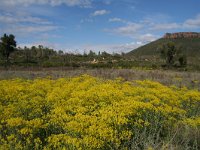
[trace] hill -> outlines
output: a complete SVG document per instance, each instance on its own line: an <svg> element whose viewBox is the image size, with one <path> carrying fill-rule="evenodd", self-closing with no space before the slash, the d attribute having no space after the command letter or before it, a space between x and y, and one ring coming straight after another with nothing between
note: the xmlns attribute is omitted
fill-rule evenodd
<svg viewBox="0 0 200 150"><path fill-rule="evenodd" d="M196 57L200 56L200 33L192 32L178 32L180 33L175 33L169 34L171 33L166 33L163 37L157 40L131 51L132 52L127 53L127 56L133 57L131 56L141 57L145 57L158 56L160 53L158 49L161 46L169 42L174 42L176 46L181 48L182 51L186 56L191 57Z"/></svg>

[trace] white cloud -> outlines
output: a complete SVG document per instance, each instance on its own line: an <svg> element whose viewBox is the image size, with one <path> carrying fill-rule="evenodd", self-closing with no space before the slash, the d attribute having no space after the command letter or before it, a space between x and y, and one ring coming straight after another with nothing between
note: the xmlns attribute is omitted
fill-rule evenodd
<svg viewBox="0 0 200 150"><path fill-rule="evenodd" d="M0 23L8 24L19 23L26 23L41 24L50 24L52 23L44 19L36 17L28 16L17 16L13 14L8 14L4 15L0 14Z"/></svg>
<svg viewBox="0 0 200 150"><path fill-rule="evenodd" d="M131 42L133 43L129 43L118 45L112 45L111 48L111 52L113 49L113 51L121 53L119 52L128 52L133 50L143 45L143 43L141 42Z"/></svg>
<svg viewBox="0 0 200 150"><path fill-rule="evenodd" d="M124 26L117 28L108 30L108 29L104 31L106 31L117 34L125 36L133 37L136 33L137 35L138 30L142 29L143 27L143 25L142 24L134 23L129 23L131 24L126 24L128 25Z"/></svg>
<svg viewBox="0 0 200 150"><path fill-rule="evenodd" d="M196 28L200 28L200 14L198 15L194 18L186 20L183 24L183 27L186 28L190 28L191 29Z"/></svg>
<svg viewBox="0 0 200 150"><path fill-rule="evenodd" d="M112 22L116 22L129 23L127 21L120 18L114 17L116 18L111 18L107 21Z"/></svg>
<svg viewBox="0 0 200 150"><path fill-rule="evenodd" d="M94 22L94 20L90 18L84 18L86 19L82 19L81 18L80 23L84 23L89 22L90 23Z"/></svg>
<svg viewBox="0 0 200 150"><path fill-rule="evenodd" d="M158 37L155 35L148 33L146 34L138 35L137 40L139 40L139 42L144 43L152 42L153 41L157 39Z"/></svg>
<svg viewBox="0 0 200 150"><path fill-rule="evenodd" d="M100 50L101 52L105 51L110 53L114 53L112 52L117 53L128 52L139 47L140 46L144 45L143 44L142 42L130 42L132 43L116 44L104 44L94 45L90 44L79 46L81 47L71 48L75 50L78 49L79 49L79 52L83 53L84 51L89 52L87 51L92 50L96 52L97 54Z"/></svg>
<svg viewBox="0 0 200 150"><path fill-rule="evenodd" d="M17 32L24 32L28 33L39 32L45 32L54 30L58 28L57 26L19 26L17 30L19 31Z"/></svg>
<svg viewBox="0 0 200 150"><path fill-rule="evenodd" d="M155 34L158 32L163 32L163 34L166 32L168 32L176 30L186 30L191 29L191 30L195 28L198 29L200 29L200 14L195 17L196 18L189 19L181 23L173 22L166 22L160 21L162 22L155 21L149 17L142 20L140 20L136 22L132 22L124 20L120 18L114 17L116 18L111 18L107 21L112 22L122 22L126 25L120 27L109 29L105 29L104 31L122 36L126 36L131 38L137 41L139 41L143 43L145 43L153 41L159 38L160 37ZM165 15L164 17L160 17L162 18L166 18Z"/></svg>
<svg viewBox="0 0 200 150"><path fill-rule="evenodd" d="M181 27L182 26L176 23L162 23L160 24L155 24L151 26L153 27L150 27L150 30L154 30L158 31L167 30L177 29Z"/></svg>
<svg viewBox="0 0 200 150"><path fill-rule="evenodd" d="M152 22L150 28L148 29L155 31L166 31L178 29L185 30L192 29L190 30L195 29L196 29L200 28L200 14L196 16L196 17L188 19L183 22L179 23L174 22L168 23L158 23Z"/></svg>
<svg viewBox="0 0 200 150"><path fill-rule="evenodd" d="M111 18L110 17L109 22L121 22L124 21L120 18Z"/></svg>
<svg viewBox="0 0 200 150"><path fill-rule="evenodd" d="M154 21L149 22L150 26L149 30L156 31L166 31L179 29L184 30L186 30L191 29L189 30L195 29L199 29L200 27L200 14L196 16L196 17L188 19L184 21L179 23L175 22L164 23L152 22Z"/></svg>
<svg viewBox="0 0 200 150"><path fill-rule="evenodd" d="M103 3L107 5L110 5L112 2L112 0L104 0Z"/></svg>
<svg viewBox="0 0 200 150"><path fill-rule="evenodd" d="M1 0L1 5L4 6L17 6L24 5L22 6L36 5L34 4L38 5L42 5L47 4L53 6L57 6L63 4L67 5L68 6L73 6L90 7L91 5L91 0Z"/></svg>
<svg viewBox="0 0 200 150"><path fill-rule="evenodd" d="M4 33L11 33L19 36L20 35L26 36L30 36L30 34L40 34L44 32L52 31L58 29L58 27L57 26L49 25L42 26L40 25L33 26L17 25L10 25L7 27L2 29L1 32Z"/></svg>
<svg viewBox="0 0 200 150"><path fill-rule="evenodd" d="M11 33L16 35L17 36L22 36L20 35L26 36L30 36L30 33L38 34L42 34L42 33L55 30L59 28L59 27L55 25L51 22L42 18L36 17L26 14L20 15L12 13L3 13L5 14L0 14L0 23L1 25L0 29L0 34L7 33Z"/></svg>
<svg viewBox="0 0 200 150"><path fill-rule="evenodd" d="M153 14L144 16L145 17L141 20L140 21L141 23L145 23L147 25L163 24L168 23L169 22L167 21L172 19L172 17L166 14L160 13L155 13L157 14Z"/></svg>
<svg viewBox="0 0 200 150"><path fill-rule="evenodd" d="M58 50L64 50L65 52L76 53L80 53L89 52L91 50L97 53L100 51L102 52L105 51L112 54L113 53L120 53L125 52L125 53L133 50L145 44L141 42L135 42L120 44L96 44L98 45L90 44L76 46L72 46L55 43L49 42L46 40L42 40L40 41L39 41L31 43L23 43L19 44L19 47L23 47L25 46L30 48L30 47L34 46L43 45L45 47L52 48Z"/></svg>
<svg viewBox="0 0 200 150"><path fill-rule="evenodd" d="M104 15L109 13L109 11L105 10L98 10L94 12L90 15L95 16L99 16Z"/></svg>
<svg viewBox="0 0 200 150"><path fill-rule="evenodd" d="M59 47L62 45L50 42L43 40L45 41L41 41L30 43L22 43L17 46L22 48L26 46L26 47L31 48L32 46L36 46L36 47L40 45L44 46L45 47L51 48L57 50L59 50Z"/></svg>

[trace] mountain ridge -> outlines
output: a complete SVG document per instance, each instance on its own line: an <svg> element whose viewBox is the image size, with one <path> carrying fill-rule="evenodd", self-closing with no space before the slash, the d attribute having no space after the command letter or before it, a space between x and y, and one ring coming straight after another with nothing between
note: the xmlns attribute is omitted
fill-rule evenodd
<svg viewBox="0 0 200 150"><path fill-rule="evenodd" d="M178 32L176 33L166 33L163 37L163 38L170 39L186 38L200 38L200 33L196 32Z"/></svg>
<svg viewBox="0 0 200 150"><path fill-rule="evenodd" d="M159 39L142 46L127 53L127 56L130 57L135 57L154 56L159 56L160 54L158 50L159 47L167 43L172 42L176 44L174 45L181 48L183 53L188 56L191 57L196 57L200 56L200 33L196 32L178 32L176 33L167 33L162 37Z"/></svg>

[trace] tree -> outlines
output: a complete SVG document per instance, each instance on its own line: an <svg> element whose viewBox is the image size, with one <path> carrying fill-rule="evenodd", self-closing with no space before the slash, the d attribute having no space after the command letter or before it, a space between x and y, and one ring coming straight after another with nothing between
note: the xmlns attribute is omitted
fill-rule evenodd
<svg viewBox="0 0 200 150"><path fill-rule="evenodd" d="M96 55L96 53L91 50L90 50L88 54L89 57L95 57Z"/></svg>
<svg viewBox="0 0 200 150"><path fill-rule="evenodd" d="M169 67L173 66L177 66L178 65L174 63L177 61L178 61L180 66L182 67L186 67L187 63L187 58L185 54L184 56L181 50L183 48L175 46L175 43L171 42L170 42L166 44L165 44L160 47L161 51L160 50L161 54L161 56L164 60L165 58L166 65Z"/></svg>
<svg viewBox="0 0 200 150"><path fill-rule="evenodd" d="M62 56L63 54L64 56L64 52L61 50L59 50L58 53L58 55Z"/></svg>
<svg viewBox="0 0 200 150"><path fill-rule="evenodd" d="M161 51L161 57L165 59L167 67L168 66L172 66L174 64L175 60L176 57L178 53L178 49L176 48L174 43L172 42L170 42L164 45L162 45L161 49L160 53Z"/></svg>
<svg viewBox="0 0 200 150"><path fill-rule="evenodd" d="M179 63L181 67L186 67L187 65L187 59L186 55L183 55L179 57Z"/></svg>
<svg viewBox="0 0 200 150"><path fill-rule="evenodd" d="M1 37L0 46L0 53L2 56L5 62L5 66L7 66L9 62L9 58L10 54L16 50L16 45L17 45L15 40L15 36L11 34L9 35L5 34L3 35L5 36Z"/></svg>
<svg viewBox="0 0 200 150"><path fill-rule="evenodd" d="M174 59L176 55L177 50L176 49L174 43L168 43L167 46L167 57L166 61L167 59L167 64L172 65L174 64Z"/></svg>

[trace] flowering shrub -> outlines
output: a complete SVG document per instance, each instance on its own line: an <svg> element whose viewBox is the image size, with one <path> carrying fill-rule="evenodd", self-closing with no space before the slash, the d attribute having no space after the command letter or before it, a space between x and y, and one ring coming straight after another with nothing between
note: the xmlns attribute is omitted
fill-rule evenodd
<svg viewBox="0 0 200 150"><path fill-rule="evenodd" d="M167 148L170 144L176 146L186 146L189 148L199 148L200 116L200 92L196 90L188 90L187 88L167 87L157 82L147 81L138 81L126 82L119 78L115 80L105 80L85 75L72 78L62 78L55 80L49 78L30 80L19 79L5 80L0 80L0 149L136 149ZM193 135L189 135L190 131L192 131Z"/></svg>

